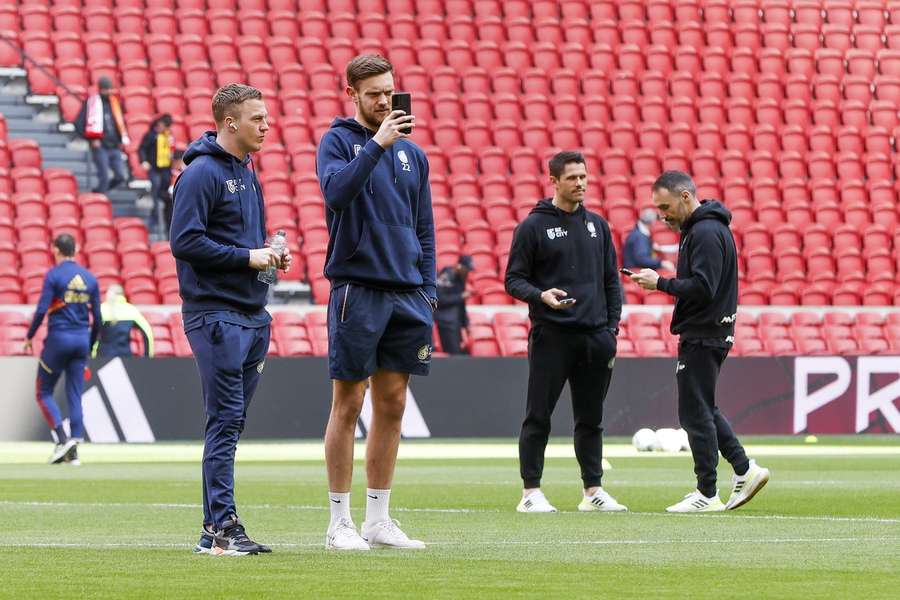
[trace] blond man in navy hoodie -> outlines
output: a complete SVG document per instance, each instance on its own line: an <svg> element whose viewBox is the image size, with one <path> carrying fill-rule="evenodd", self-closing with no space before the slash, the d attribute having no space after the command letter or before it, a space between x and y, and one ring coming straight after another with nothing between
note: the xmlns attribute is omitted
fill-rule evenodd
<svg viewBox="0 0 900 600"><path fill-rule="evenodd" d="M258 280L258 273L272 267L288 269L291 263L290 252L279 253L265 246L266 235L263 194L252 166L251 154L260 150L268 129L268 114L260 91L247 85L229 84L216 91L211 107L218 131L206 133L190 145L184 156L185 168L174 186L174 208L170 236L172 253L175 257L181 295L184 327L200 373L207 420L203 461L203 528L195 552L235 556L271 552L267 546L254 542L247 535L237 513L234 496L234 461L237 442L244 428L247 411L263 371L269 344L271 315L265 309L268 285Z"/></svg>
<svg viewBox="0 0 900 600"><path fill-rule="evenodd" d="M326 533L327 549L367 550L371 547L424 548L423 542L410 539L389 516L389 501L410 374L428 375L432 349L433 313L436 303L434 227L426 155L403 131L414 123L414 116L391 110L394 88L393 67L383 56L362 55L348 63L346 92L356 107L354 119L336 119L321 140L317 156L317 172L325 202L329 236L325 272L332 285L328 310L329 369L333 384L333 403L325 437L331 517ZM366 470L368 483L365 521L358 533L350 515L350 492L352 476L354 436L367 385L371 388L373 416L367 435Z"/></svg>

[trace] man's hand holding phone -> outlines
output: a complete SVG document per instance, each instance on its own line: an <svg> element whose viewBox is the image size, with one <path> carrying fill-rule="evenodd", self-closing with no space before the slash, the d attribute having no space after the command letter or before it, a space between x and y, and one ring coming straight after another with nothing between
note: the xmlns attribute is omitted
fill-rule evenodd
<svg viewBox="0 0 900 600"><path fill-rule="evenodd" d="M415 117L411 115L407 115L402 111L394 110L385 118L373 139L377 143L384 149L391 147L394 143L401 139L408 137L408 134L401 131L414 123Z"/></svg>
<svg viewBox="0 0 900 600"><path fill-rule="evenodd" d="M549 307L556 310L562 309L575 304L576 300L573 298L567 298L567 292L556 288L552 288L542 292L540 297L543 303Z"/></svg>
<svg viewBox="0 0 900 600"><path fill-rule="evenodd" d="M629 275L630 279L643 288L651 291L657 289L657 283L660 276L655 270L645 268L638 273L634 273L626 269L622 269L621 273Z"/></svg>

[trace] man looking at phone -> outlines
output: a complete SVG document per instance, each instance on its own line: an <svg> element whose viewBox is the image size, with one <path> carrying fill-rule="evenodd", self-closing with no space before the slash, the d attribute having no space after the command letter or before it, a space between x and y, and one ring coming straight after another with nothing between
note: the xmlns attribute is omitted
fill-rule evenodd
<svg viewBox="0 0 900 600"><path fill-rule="evenodd" d="M737 251L730 228L731 214L719 201L697 201L695 184L688 174L677 171L666 171L652 185L653 201L666 224L674 231L680 231L681 239L676 278L663 278L654 270L646 268L629 277L644 289L661 291L676 298L670 332L680 336L676 369L679 419L688 436L697 475L697 489L667 509L668 513L713 512L738 508L750 500L769 480L769 471L749 459L726 418L720 413L715 401L716 382L722 365L733 343L738 293ZM726 505L721 502L716 486L719 451L734 468L732 493Z"/></svg>
<svg viewBox="0 0 900 600"><path fill-rule="evenodd" d="M529 341L529 376L526 414L519 440L520 470L524 485L522 498L517 507L518 512L557 512L540 489L545 451L551 427L551 416L565 383L569 381L575 421L574 444L583 482L583 498L577 509L581 511L623 511L628 510L602 488L602 423L603 405L612 374L622 302L622 294L617 271L617 259L609 227L604 219L584 208L587 180L585 160L581 153L564 150L549 160L550 181L556 190L553 198L541 200L514 232L505 282L507 293L528 303L532 326Z"/></svg>
<svg viewBox="0 0 900 600"><path fill-rule="evenodd" d="M424 548L423 542L410 539L389 516L389 501L410 374L427 375L431 362L433 317L436 301L434 230L427 157L403 132L414 124L414 117L404 111L391 109L394 90L393 66L381 55L362 55L347 65L347 93L356 107L355 118L336 118L320 142L317 157L317 172L325 202L329 236L325 272L332 286L328 309L329 369L333 385L333 402L325 437L331 519L326 534L326 548L345 550L367 550L371 547ZM354 436L367 385L371 387L373 418L367 434L366 469L368 484L365 520L358 534L349 512Z"/></svg>

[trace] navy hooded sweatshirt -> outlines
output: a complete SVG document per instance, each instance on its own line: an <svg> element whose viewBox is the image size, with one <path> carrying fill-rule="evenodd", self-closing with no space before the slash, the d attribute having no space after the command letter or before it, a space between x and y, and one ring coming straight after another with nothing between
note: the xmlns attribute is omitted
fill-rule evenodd
<svg viewBox="0 0 900 600"><path fill-rule="evenodd" d="M434 229L427 158L422 150L408 139L401 139L385 150L371 138L375 135L354 119L337 118L322 138L317 152L317 172L326 207L326 221L329 231L325 273L334 288L350 283L386 290L410 291L420 289L430 298L436 298Z"/></svg>
<svg viewBox="0 0 900 600"><path fill-rule="evenodd" d="M731 214L720 202L704 200L682 225L676 279L659 278L657 285L658 289L676 298L671 328L672 334L681 335L682 339L695 338L725 339L729 342L733 340L738 294L737 252L730 228Z"/></svg>
<svg viewBox="0 0 900 600"><path fill-rule="evenodd" d="M601 329L617 330L621 316L622 294L617 268L617 258L609 227L604 219L580 206L572 214L557 208L549 198L537 203L527 218L518 225L513 237L505 279L506 291L512 296L529 304L529 315L533 323L543 323L580 331L593 331ZM551 288L561 289L577 301L574 305L557 310L549 308L540 298L542 291Z"/></svg>
<svg viewBox="0 0 900 600"><path fill-rule="evenodd" d="M265 242L265 223L263 197L255 172L250 167L250 156L241 161L216 143L216 132L207 132L188 147L183 158L186 167L175 183L173 214L170 235L170 243L176 264L186 322L188 314L219 311L229 311L264 317L268 285L257 280L258 272L249 266L249 250L263 247Z"/></svg>

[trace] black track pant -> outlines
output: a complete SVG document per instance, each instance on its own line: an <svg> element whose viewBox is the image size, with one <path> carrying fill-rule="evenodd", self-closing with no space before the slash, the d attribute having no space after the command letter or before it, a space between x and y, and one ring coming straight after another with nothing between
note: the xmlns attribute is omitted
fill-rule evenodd
<svg viewBox="0 0 900 600"><path fill-rule="evenodd" d="M566 381L570 384L575 425L574 430L574 447L585 487L601 486L602 468L602 426L603 404L610 382L616 347L615 335L607 330L592 332L571 332L537 323L532 329L529 342L529 377L526 416L522 426L519 442L520 472L526 489L540 487L544 463L544 455L551 428L551 416Z"/></svg>
<svg viewBox="0 0 900 600"><path fill-rule="evenodd" d="M711 497L716 491L718 456L719 451L739 474L745 473L749 462L744 450L727 420L720 412L715 402L716 382L722 365L729 351L728 345L716 340L705 340L694 339L682 341L679 345L678 360L676 371L679 417L681 425L687 433L693 457L698 484L697 489L707 497Z"/></svg>

